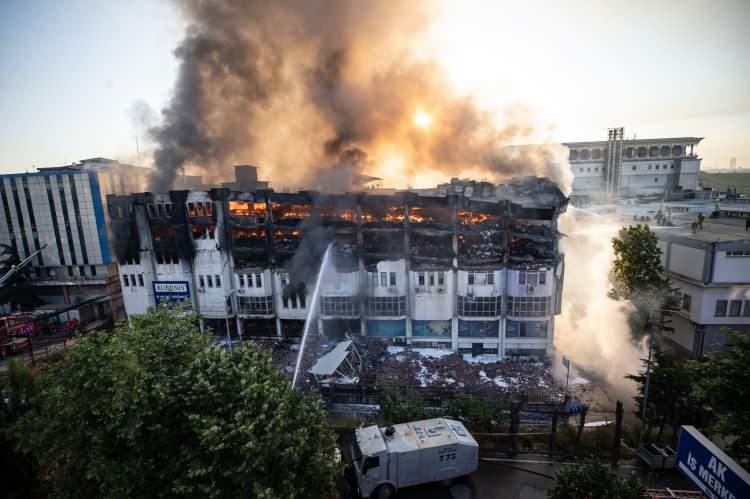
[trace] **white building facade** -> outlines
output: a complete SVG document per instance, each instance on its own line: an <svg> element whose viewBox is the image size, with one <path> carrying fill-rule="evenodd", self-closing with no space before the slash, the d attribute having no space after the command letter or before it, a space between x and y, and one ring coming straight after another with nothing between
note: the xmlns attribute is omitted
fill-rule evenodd
<svg viewBox="0 0 750 499"><path fill-rule="evenodd" d="M187 291L176 298L190 300L207 326L247 337L299 338L310 308L315 306L313 330L335 339L348 334L383 338L395 344L451 349L459 352L521 358L544 358L552 352L555 314L559 313L564 261L557 247L557 218L568 202L553 183L537 179L525 179L514 185L494 186L481 200L453 192L436 195L403 191L392 195L365 194L325 195L310 192L278 193L271 191L241 192L219 189L203 192L173 191L169 193L109 197L113 231L122 243L116 246L127 314L140 314L170 296L160 290L175 286ZM312 301L316 272L327 244L331 244L330 264L322 272L319 301ZM529 204L508 201L527 198Z"/></svg>
<svg viewBox="0 0 750 499"><path fill-rule="evenodd" d="M36 251L42 250L29 264L32 287L38 301L50 304L73 304L99 297L104 305L96 309L96 314L109 316L121 314L117 269L110 252L105 194L143 186L145 183L133 183L137 177L129 166L124 173L118 163L100 157L67 166L51 168L41 168L38 172L0 175L0 243L9 246L22 260Z"/></svg>
<svg viewBox="0 0 750 499"><path fill-rule="evenodd" d="M627 197L673 195L699 190L698 176L701 160L694 149L702 139L693 137L686 137L624 140L622 129L612 129L608 141L571 142L564 144L569 150L569 161L571 170L574 176L572 197L587 198L594 201L601 201Z"/></svg>
<svg viewBox="0 0 750 499"><path fill-rule="evenodd" d="M681 310L673 313L671 328L675 328L674 333L665 332L664 336L680 353L697 359L727 343L727 329L750 335L750 234L744 231L745 216L750 215L750 205L742 209L736 208L723 212L718 220L706 220L703 230L698 230L696 234L676 234L671 231L657 231L666 275L679 290L681 297Z"/></svg>

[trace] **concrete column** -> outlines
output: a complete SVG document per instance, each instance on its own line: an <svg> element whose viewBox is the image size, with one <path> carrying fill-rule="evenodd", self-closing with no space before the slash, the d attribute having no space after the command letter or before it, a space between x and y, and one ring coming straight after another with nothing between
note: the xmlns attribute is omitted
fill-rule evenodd
<svg viewBox="0 0 750 499"><path fill-rule="evenodd" d="M280 340L282 337L282 332L281 321L277 314L275 319L277 334L277 336Z"/></svg>

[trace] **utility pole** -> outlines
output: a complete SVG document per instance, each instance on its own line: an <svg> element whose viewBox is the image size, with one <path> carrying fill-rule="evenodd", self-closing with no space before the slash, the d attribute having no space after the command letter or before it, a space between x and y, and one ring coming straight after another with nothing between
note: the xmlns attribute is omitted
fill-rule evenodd
<svg viewBox="0 0 750 499"><path fill-rule="evenodd" d="M647 412L648 396L650 380L652 356L653 344L653 323L652 314L648 314L649 346L647 363L646 376L644 384L644 392L641 410L641 429L639 439L639 446L643 445L647 423L646 425Z"/></svg>

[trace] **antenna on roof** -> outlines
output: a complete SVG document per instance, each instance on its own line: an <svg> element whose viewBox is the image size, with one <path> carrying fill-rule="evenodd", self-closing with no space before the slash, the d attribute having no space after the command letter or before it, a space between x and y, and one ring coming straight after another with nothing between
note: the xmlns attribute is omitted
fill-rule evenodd
<svg viewBox="0 0 750 499"><path fill-rule="evenodd" d="M140 164L140 156L139 143L138 134L135 135L136 149L136 161L139 166Z"/></svg>

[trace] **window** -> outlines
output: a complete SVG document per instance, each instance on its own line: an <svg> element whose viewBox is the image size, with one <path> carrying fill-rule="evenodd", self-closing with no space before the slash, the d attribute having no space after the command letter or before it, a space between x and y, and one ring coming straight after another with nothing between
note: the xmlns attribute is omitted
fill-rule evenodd
<svg viewBox="0 0 750 499"><path fill-rule="evenodd" d="M400 316L405 315L406 311L405 296L398 297L368 297L366 302L367 310L367 314L371 316Z"/></svg>
<svg viewBox="0 0 750 499"><path fill-rule="evenodd" d="M390 272L389 275L389 282L390 286L396 286L396 272Z"/></svg>
<svg viewBox="0 0 750 499"><path fill-rule="evenodd" d="M652 170L652 165L649 164L648 166L648 170Z"/></svg>
<svg viewBox="0 0 750 499"><path fill-rule="evenodd" d="M144 287L144 281L143 274L139 274L138 277L138 283L140 287Z"/></svg>
<svg viewBox="0 0 750 499"><path fill-rule="evenodd" d="M150 218L155 218L156 216L156 215L153 204L148 204L147 207L147 211Z"/></svg>
<svg viewBox="0 0 750 499"><path fill-rule="evenodd" d="M658 182L658 178L656 176L654 179L655 184L656 183Z"/></svg>
<svg viewBox="0 0 750 499"><path fill-rule="evenodd" d="M421 287L425 286L425 273L423 272L419 272L418 275L418 285Z"/></svg>
<svg viewBox="0 0 750 499"><path fill-rule="evenodd" d="M300 308L306 308L306 297L304 293L298 295L300 304Z"/></svg>
<svg viewBox="0 0 750 499"><path fill-rule="evenodd" d="M470 297L458 296L458 315L470 317L495 317L500 315L502 299L501 297Z"/></svg>
<svg viewBox="0 0 750 499"><path fill-rule="evenodd" d="M429 286L433 287L434 285L435 287L435 273L431 272L429 274Z"/></svg>
<svg viewBox="0 0 750 499"><path fill-rule="evenodd" d="M220 275L215 275L215 279L216 287L219 288L221 287L221 280Z"/></svg>
<svg viewBox="0 0 750 499"><path fill-rule="evenodd" d="M213 213L212 207L213 209L213 203L209 201L205 203L205 212L206 216L212 216L212 211Z"/></svg>
<svg viewBox="0 0 750 499"><path fill-rule="evenodd" d="M539 285L545 285L546 283L546 272L544 271L542 271L538 273L538 281Z"/></svg>
<svg viewBox="0 0 750 499"><path fill-rule="evenodd" d="M508 316L521 317L543 317L550 314L550 307L551 301L550 297L520 297L508 296L508 308L507 312Z"/></svg>
<svg viewBox="0 0 750 499"><path fill-rule="evenodd" d="M244 288L245 286L245 276L244 274L240 274L239 277L239 287Z"/></svg>
<svg viewBox="0 0 750 499"><path fill-rule="evenodd" d="M691 296L687 294L683 294L682 301L682 310L689 312L691 308Z"/></svg>
<svg viewBox="0 0 750 499"><path fill-rule="evenodd" d="M258 288L262 288L262 274L260 273L256 273L255 275L255 279L256 287Z"/></svg>
<svg viewBox="0 0 750 499"><path fill-rule="evenodd" d="M287 295L283 295L282 298L282 305L284 309L288 309L289 307L289 298Z"/></svg>
<svg viewBox="0 0 750 499"><path fill-rule="evenodd" d="M289 282L289 277L288 273L284 272L285 273L279 273L279 278L282 286L286 286ZM251 278L248 278L248 282L250 286L251 287L252 287Z"/></svg>
<svg viewBox="0 0 750 499"><path fill-rule="evenodd" d="M591 172L591 168L589 168L591 167L587 168L587 172Z"/></svg>
<svg viewBox="0 0 750 499"><path fill-rule="evenodd" d="M129 281L128 275L123 275L123 280L125 288L130 286Z"/></svg>
<svg viewBox="0 0 750 499"><path fill-rule="evenodd" d="M725 300L717 300L715 308L715 317L722 317L726 316L727 310L727 301Z"/></svg>
<svg viewBox="0 0 750 499"><path fill-rule="evenodd" d="M519 285L525 285L526 283L526 279L527 273L525 272L519 272L518 277L518 281Z"/></svg>
<svg viewBox="0 0 750 499"><path fill-rule="evenodd" d="M156 209L158 217L164 217L164 212L163 203L162 205L161 203L156 205Z"/></svg>
<svg viewBox="0 0 750 499"><path fill-rule="evenodd" d="M634 165L632 167L633 172L634 171L638 168Z"/></svg>
<svg viewBox="0 0 750 499"><path fill-rule="evenodd" d="M290 298L291 303L291 307L292 309L296 309L298 308L297 301L297 296L295 295L291 295Z"/></svg>
<svg viewBox="0 0 750 499"><path fill-rule="evenodd" d="M547 338L547 321L521 321L507 320L506 325L505 338Z"/></svg>
<svg viewBox="0 0 750 499"><path fill-rule="evenodd" d="M213 280L211 275L207 275L206 278L209 289L213 287Z"/></svg>
<svg viewBox="0 0 750 499"><path fill-rule="evenodd" d="M203 275L199 275L199 286L200 288L204 288L205 286L204 276Z"/></svg>
<svg viewBox="0 0 750 499"><path fill-rule="evenodd" d="M532 286L538 285L536 283L543 284L546 282L546 276L544 275L544 271L540 272L519 271L519 285L522 285L526 284Z"/></svg>
<svg viewBox="0 0 750 499"><path fill-rule="evenodd" d="M727 251L726 254L727 257L750 257L750 251Z"/></svg>
<svg viewBox="0 0 750 499"><path fill-rule="evenodd" d="M172 204L170 203L166 203L165 205L164 203L164 208L166 217L171 217L172 215Z"/></svg>
<svg viewBox="0 0 750 499"><path fill-rule="evenodd" d="M458 337L493 337L497 338L498 332L499 322L495 320L493 321L468 321L459 319L458 324Z"/></svg>
<svg viewBox="0 0 750 499"><path fill-rule="evenodd" d="M445 284L445 273L443 272L439 272L438 275L438 285L440 286L444 286Z"/></svg>
<svg viewBox="0 0 750 499"><path fill-rule="evenodd" d="M197 216L201 217L204 216L203 203L199 202L197 203L196 204L196 212Z"/></svg>
<svg viewBox="0 0 750 499"><path fill-rule="evenodd" d="M95 265L91 265L90 268L90 273L92 276L96 276L97 274L97 270Z"/></svg>
<svg viewBox="0 0 750 499"><path fill-rule="evenodd" d="M136 286L136 279L135 274L131 274L130 277L130 281L132 286Z"/></svg>
<svg viewBox="0 0 750 499"><path fill-rule="evenodd" d="M353 297L343 296L345 297L334 297L322 297L321 302L321 315L345 316L349 317L359 315Z"/></svg>
<svg viewBox="0 0 750 499"><path fill-rule="evenodd" d="M742 301L740 300L732 300L729 304L729 316L733 317L737 317L741 315Z"/></svg>
<svg viewBox="0 0 750 499"><path fill-rule="evenodd" d="M187 206L188 216L190 217L194 217L196 216L196 212L195 208L194 203L190 202L186 204L188 205Z"/></svg>
<svg viewBox="0 0 750 499"><path fill-rule="evenodd" d="M750 317L750 300L745 300L744 304L743 315L745 317Z"/></svg>
<svg viewBox="0 0 750 499"><path fill-rule="evenodd" d="M274 313L273 300L273 296L262 296L260 297L239 297L238 304L240 314L249 315L270 315Z"/></svg>
<svg viewBox="0 0 750 499"><path fill-rule="evenodd" d="M387 285L387 277L388 277L386 272L381 272L380 275L380 286L382 287L386 287Z"/></svg>
<svg viewBox="0 0 750 499"><path fill-rule="evenodd" d="M468 284L473 285L473 284L482 285L494 285L494 272L468 272Z"/></svg>

